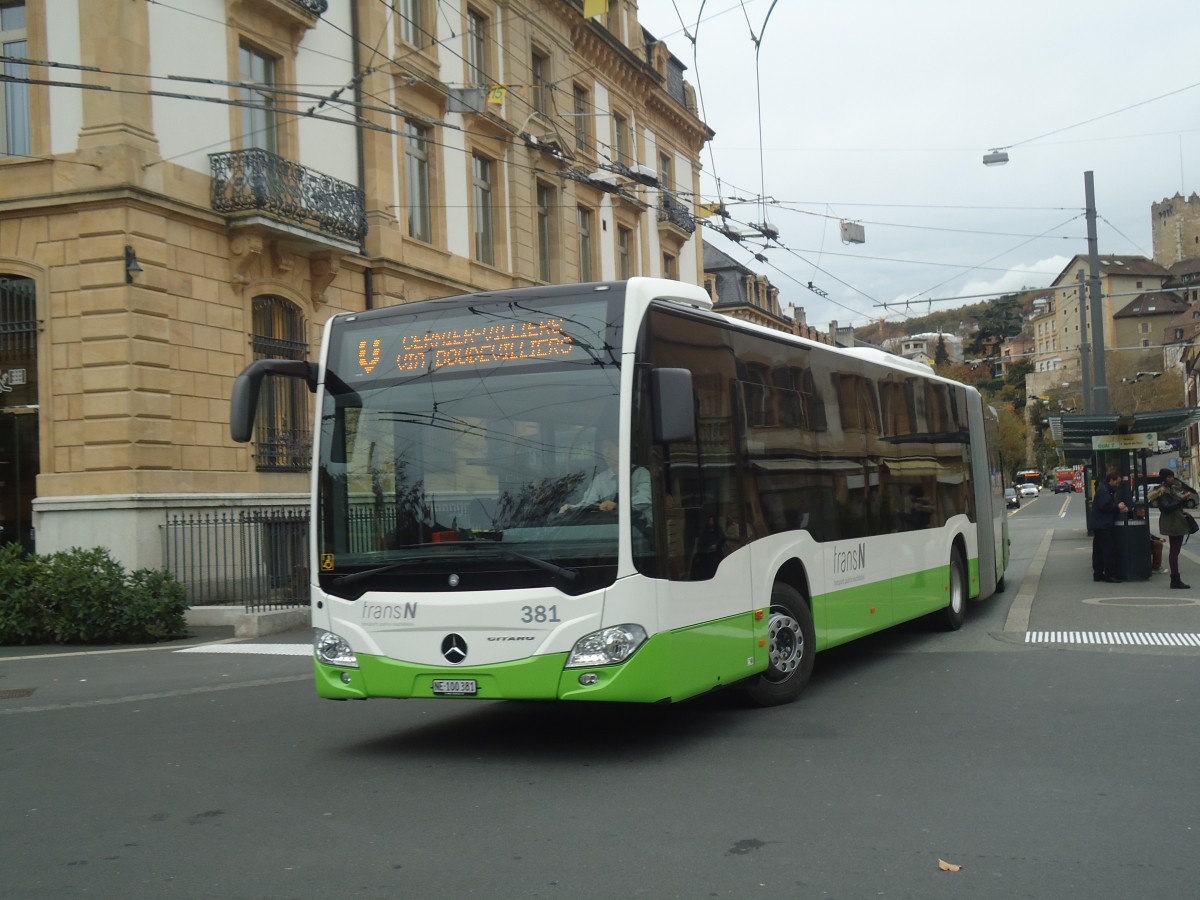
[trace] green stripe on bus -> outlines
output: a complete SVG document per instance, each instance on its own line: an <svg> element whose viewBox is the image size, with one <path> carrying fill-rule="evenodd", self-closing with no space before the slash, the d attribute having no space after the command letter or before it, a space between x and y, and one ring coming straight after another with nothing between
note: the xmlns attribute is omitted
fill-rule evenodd
<svg viewBox="0 0 1200 900"><path fill-rule="evenodd" d="M767 668L766 638L769 616L756 620L753 611L652 636L628 661L620 665L565 669L568 653L556 653L476 667L440 667L410 663L358 653L359 669L343 669L314 662L317 693L328 699L404 698L433 698L434 679L475 680L478 689L474 699L591 700L614 702L650 702L680 700L742 680ZM949 565L944 565L818 596L812 603L819 651L944 608L949 601ZM973 594L978 592L979 559L968 561ZM595 675L596 684L580 684L580 675Z"/></svg>
<svg viewBox="0 0 1200 900"><path fill-rule="evenodd" d="M762 647L756 656L757 630L765 640L766 619L756 630L752 611L724 619L660 634L649 639L628 661L621 665L566 669L566 652L477 667L440 667L414 664L366 654L358 654L359 669L332 667L313 661L318 695L328 699L405 698L433 698L433 679L474 680L477 685L476 699L571 700L600 700L612 702L651 702L683 699L742 679L766 668L766 653ZM594 686L579 683L583 673L597 676Z"/></svg>

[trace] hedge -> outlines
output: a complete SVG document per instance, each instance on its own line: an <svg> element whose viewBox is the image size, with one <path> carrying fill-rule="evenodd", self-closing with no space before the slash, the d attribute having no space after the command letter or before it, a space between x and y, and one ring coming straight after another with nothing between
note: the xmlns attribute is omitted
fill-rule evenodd
<svg viewBox="0 0 1200 900"><path fill-rule="evenodd" d="M142 569L130 573L103 548L72 549L45 556L26 554L17 543L0 546L0 644L83 643L149 643L187 636L185 613L188 605L183 587L167 571Z"/></svg>

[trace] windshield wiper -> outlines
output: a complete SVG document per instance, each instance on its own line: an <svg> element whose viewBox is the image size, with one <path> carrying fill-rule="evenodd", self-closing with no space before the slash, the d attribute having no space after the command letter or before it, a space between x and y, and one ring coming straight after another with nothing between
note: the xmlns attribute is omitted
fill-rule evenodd
<svg viewBox="0 0 1200 900"><path fill-rule="evenodd" d="M548 561L503 548L499 551L502 555L522 561L560 577L564 582L571 583L579 577L579 571L575 568L559 566Z"/></svg>
<svg viewBox="0 0 1200 900"><path fill-rule="evenodd" d="M538 568L551 573L561 578L568 583L572 582L580 576L577 569L559 566L546 560L531 556L500 546L495 547L500 555L525 562ZM495 546L500 544L498 540L477 537L474 542L480 542Z"/></svg>
<svg viewBox="0 0 1200 900"><path fill-rule="evenodd" d="M333 585L339 587L350 585L373 576L402 568L413 563L414 558L401 561L336 577L333 581Z"/></svg>

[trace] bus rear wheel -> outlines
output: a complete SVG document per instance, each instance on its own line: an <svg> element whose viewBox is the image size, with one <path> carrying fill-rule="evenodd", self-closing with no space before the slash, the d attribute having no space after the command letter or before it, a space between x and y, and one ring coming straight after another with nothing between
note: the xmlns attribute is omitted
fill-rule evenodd
<svg viewBox="0 0 1200 900"><path fill-rule="evenodd" d="M953 631L960 629L964 621L967 598L967 580L966 567L961 550L956 546L951 553L949 572L949 603L938 616L938 623L944 631Z"/></svg>
<svg viewBox="0 0 1200 900"><path fill-rule="evenodd" d="M768 629L768 667L764 672L745 682L745 693L755 705L768 706L781 705L795 700L805 688L813 670L815 650L815 632L810 608L802 595L788 584L776 584L772 590Z"/></svg>

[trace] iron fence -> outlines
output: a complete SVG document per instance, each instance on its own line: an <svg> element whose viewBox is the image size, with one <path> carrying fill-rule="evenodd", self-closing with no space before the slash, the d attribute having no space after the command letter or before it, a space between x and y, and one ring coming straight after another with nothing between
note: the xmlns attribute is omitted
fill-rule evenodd
<svg viewBox="0 0 1200 900"><path fill-rule="evenodd" d="M308 543L309 514L307 509L273 508L169 515L161 527L165 565L183 585L191 605L243 604L248 612L309 605Z"/></svg>

